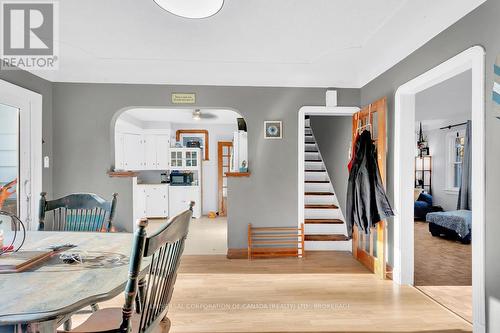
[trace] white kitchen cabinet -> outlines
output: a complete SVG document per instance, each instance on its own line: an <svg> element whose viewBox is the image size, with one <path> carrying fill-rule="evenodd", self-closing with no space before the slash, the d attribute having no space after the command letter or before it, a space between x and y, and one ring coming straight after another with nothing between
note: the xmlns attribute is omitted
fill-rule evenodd
<svg viewBox="0 0 500 333"><path fill-rule="evenodd" d="M125 151L124 146L124 134L122 133L116 133L115 138L115 169L118 170L125 170L125 164L124 155Z"/></svg>
<svg viewBox="0 0 500 333"><path fill-rule="evenodd" d="M138 186L138 191L137 206L139 211L143 217L165 217L169 216L169 184L143 184Z"/></svg>
<svg viewBox="0 0 500 333"><path fill-rule="evenodd" d="M157 167L157 152L156 137L153 135L144 135L143 138L143 146L145 159L144 162L144 166L146 170L155 170Z"/></svg>
<svg viewBox="0 0 500 333"><path fill-rule="evenodd" d="M172 170L199 170L201 165L201 150L198 148L170 148L170 166Z"/></svg>
<svg viewBox="0 0 500 333"><path fill-rule="evenodd" d="M169 186L169 208L170 216L174 216L189 208L190 201L195 201L195 205L193 209L193 217L197 218L201 217L201 190L200 186Z"/></svg>
<svg viewBox="0 0 500 333"><path fill-rule="evenodd" d="M164 170L169 168L169 158L170 140L170 136L168 135L156 135L156 159L157 163L156 165L157 169Z"/></svg>
<svg viewBox="0 0 500 333"><path fill-rule="evenodd" d="M134 134L124 133L124 150L123 157L124 161L123 165L125 170L140 170L145 167L144 158L144 154L142 142L142 136L138 134Z"/></svg>
<svg viewBox="0 0 500 333"><path fill-rule="evenodd" d="M122 170L167 170L169 167L169 159L170 139L169 135L157 134L143 134L121 133L117 133L116 137L115 154L115 168Z"/></svg>

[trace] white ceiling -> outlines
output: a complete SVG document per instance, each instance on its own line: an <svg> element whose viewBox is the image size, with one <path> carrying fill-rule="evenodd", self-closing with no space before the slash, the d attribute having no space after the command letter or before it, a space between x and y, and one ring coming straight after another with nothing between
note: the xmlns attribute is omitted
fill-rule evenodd
<svg viewBox="0 0 500 333"><path fill-rule="evenodd" d="M216 117L208 119L193 120L192 114L194 109L160 109L139 108L128 110L122 114L124 114L142 123L151 123L166 122L182 124L194 123L197 124L228 124L237 125L237 118L242 117L236 112L231 110L215 109L201 109L201 114L210 114Z"/></svg>
<svg viewBox="0 0 500 333"><path fill-rule="evenodd" d="M472 101L472 72L469 70L463 73L425 90L416 95L416 102L415 117L417 121L417 125L422 122L424 130L428 130L455 124L471 119Z"/></svg>
<svg viewBox="0 0 500 333"><path fill-rule="evenodd" d="M67 82L101 82L211 85L345 87L360 87L394 65L443 30L475 8L486 0L244 0L226 0L223 9L213 17L198 20L179 18L161 9L151 0L60 0L60 69L56 71L40 71L36 74L52 81Z"/></svg>

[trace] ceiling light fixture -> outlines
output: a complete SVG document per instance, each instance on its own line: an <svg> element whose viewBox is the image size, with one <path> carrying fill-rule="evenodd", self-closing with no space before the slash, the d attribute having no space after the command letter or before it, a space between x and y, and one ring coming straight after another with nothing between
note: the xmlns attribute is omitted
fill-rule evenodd
<svg viewBox="0 0 500 333"><path fill-rule="evenodd" d="M162 8L171 13L178 16L186 18L198 19L205 18L212 16L216 14L220 11L224 4L224 0L154 0L154 2Z"/></svg>
<svg viewBox="0 0 500 333"><path fill-rule="evenodd" d="M201 110L199 109L195 109L193 112L192 116L193 120L201 120Z"/></svg>

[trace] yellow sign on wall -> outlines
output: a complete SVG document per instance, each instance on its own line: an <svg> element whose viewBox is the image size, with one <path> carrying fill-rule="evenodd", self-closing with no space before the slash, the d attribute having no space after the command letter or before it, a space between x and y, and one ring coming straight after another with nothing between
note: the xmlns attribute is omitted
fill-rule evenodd
<svg viewBox="0 0 500 333"><path fill-rule="evenodd" d="M171 102L174 104L195 104L196 102L196 94L194 93L172 93L171 96Z"/></svg>

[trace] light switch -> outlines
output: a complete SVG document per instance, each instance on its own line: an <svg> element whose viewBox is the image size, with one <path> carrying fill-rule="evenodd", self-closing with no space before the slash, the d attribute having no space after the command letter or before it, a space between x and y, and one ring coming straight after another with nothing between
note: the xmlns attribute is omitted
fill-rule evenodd
<svg viewBox="0 0 500 333"><path fill-rule="evenodd" d="M49 156L45 156L43 160L44 168L49 168L50 164L49 160Z"/></svg>

